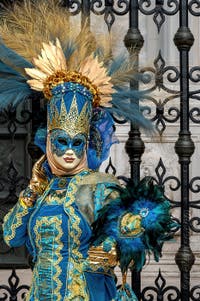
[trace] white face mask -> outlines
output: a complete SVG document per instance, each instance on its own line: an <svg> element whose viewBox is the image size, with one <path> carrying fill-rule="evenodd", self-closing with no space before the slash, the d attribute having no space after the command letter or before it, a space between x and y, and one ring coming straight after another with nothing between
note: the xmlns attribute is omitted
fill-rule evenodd
<svg viewBox="0 0 200 301"><path fill-rule="evenodd" d="M53 157L56 163L57 163L65 169L66 171L70 171L77 167L79 165L83 158L83 156L80 158L78 158L73 150L69 149L61 156L57 156L54 152L53 155Z"/></svg>
<svg viewBox="0 0 200 301"><path fill-rule="evenodd" d="M77 167L80 163L85 155L86 147L86 139L84 135L82 134L78 134L73 137L70 137L65 131L61 130L55 130L50 134L50 138L52 155L56 164L60 166L67 171L70 171Z"/></svg>

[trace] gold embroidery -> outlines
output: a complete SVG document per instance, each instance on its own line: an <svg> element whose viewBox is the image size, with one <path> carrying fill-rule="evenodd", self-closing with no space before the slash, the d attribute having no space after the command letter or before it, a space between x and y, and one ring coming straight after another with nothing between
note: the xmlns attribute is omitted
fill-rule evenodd
<svg viewBox="0 0 200 301"><path fill-rule="evenodd" d="M117 259L117 255L116 248L114 245L109 252L104 251L102 245L99 246L95 247L93 246L89 248L88 254L89 258L88 259L90 264L96 265L102 267L115 267L117 264L118 260Z"/></svg>
<svg viewBox="0 0 200 301"><path fill-rule="evenodd" d="M127 237L130 237L135 236L142 233L144 230L141 225L141 223L142 217L139 215L134 215L131 213L126 213L121 219L120 224L120 228L121 234Z"/></svg>
<svg viewBox="0 0 200 301"><path fill-rule="evenodd" d="M4 218L4 223L8 222L8 221L13 214L13 218L10 224L11 235L5 235L4 238L7 244L9 244L9 240L10 241L14 238L15 238L16 233L16 229L22 225L22 218L28 214L28 208L26 208L17 204L17 205L13 207L10 211ZM15 214L14 213L13 211L16 210L16 206L18 206L17 210ZM22 210L21 212L19 211Z"/></svg>
<svg viewBox="0 0 200 301"><path fill-rule="evenodd" d="M60 194L61 195L57 194L52 194L48 195L45 199L46 203L48 203L48 205L50 205L63 204L64 201L62 195ZM66 195L66 192L65 193Z"/></svg>
<svg viewBox="0 0 200 301"><path fill-rule="evenodd" d="M43 254L42 260L39 256L37 266L35 266L34 274L35 278L41 265L44 269L44 266L47 270L50 267L51 271L51 273L53 269L50 266L52 263L49 259L50 257L53 258L53 265L53 266L56 271L52 276L51 274L52 279L56 284L56 289L55 287L54 292L53 294L58 298L55 300L59 301L62 300L62 295L61 297L60 291L62 284L62 283L59 278L59 277L61 273L61 269L59 265L63 258L61 254L61 251L63 247L63 243L61 242L61 238L63 234L62 227L61 229L62 219L60 215L56 216L54 216L42 217L43 218L37 220L35 225L34 230L36 237L36 245L38 248L42 246L41 245L40 241L42 237L41 238L41 229L45 223L45 227L54 226L54 230L53 237L54 241L50 243L52 243L52 248L51 252L53 253ZM35 289L37 292L37 285ZM52 289L53 287L55 285L52 285Z"/></svg>
<svg viewBox="0 0 200 301"><path fill-rule="evenodd" d="M66 287L67 289L64 301L76 300L75 298L79 297L79 300L89 301L89 295L84 274L84 262L82 254L79 251L80 239L82 232L79 226L80 224L80 219L78 215L76 215L75 210L71 205L74 203L76 194L78 187L78 185L82 179L82 175L76 175L70 182L68 188L68 193L66 198L65 211L69 218L69 252L70 250L68 267L67 274L68 272L67 279L67 283Z"/></svg>
<svg viewBox="0 0 200 301"><path fill-rule="evenodd" d="M25 301L27 301L31 300L33 292L34 287L37 287L37 283L36 282L39 278L39 276L37 272L37 270L34 266L34 270L32 276L31 286L26 296ZM34 295L36 298L35 297L36 301L38 299L38 295L37 297L35 296L35 292L34 290Z"/></svg>

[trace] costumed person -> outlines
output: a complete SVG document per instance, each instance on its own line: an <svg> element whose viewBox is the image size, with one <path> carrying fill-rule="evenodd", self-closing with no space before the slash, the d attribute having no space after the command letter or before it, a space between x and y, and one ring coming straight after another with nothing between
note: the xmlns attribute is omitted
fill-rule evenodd
<svg viewBox="0 0 200 301"><path fill-rule="evenodd" d="M59 28L54 21L65 20L63 8L46 4L34 4L26 0L24 5L17 4L12 11L5 16L1 24L0 59L0 106L1 110L10 105L16 106L34 93L43 94L47 101L47 127L36 132L35 142L45 153L36 163L33 168L32 178L27 188L20 193L18 202L5 217L3 227L5 242L12 247L25 245L33 258L34 265L32 282L26 301L70 300L85 301L138 300L126 282L125 276L130 265L134 266L139 270L144 266L146 253L153 252L157 261L160 255L163 242L168 239L174 224L171 218L169 202L165 199L162 189L153 183L152 179L146 178L136 186L130 182L123 188L114 176L98 172L98 168L108 156L111 145L115 142L112 113L116 113L143 126L149 124L136 107L142 93L130 89L127 85L127 79L133 78L133 68L120 57L106 64L101 50L88 47L89 35L73 37L73 32L64 27ZM123 284L120 290L116 289L114 269L119 262L123 275ZM19 41L17 45L13 42L17 36ZM130 104L129 97L137 101Z"/></svg>

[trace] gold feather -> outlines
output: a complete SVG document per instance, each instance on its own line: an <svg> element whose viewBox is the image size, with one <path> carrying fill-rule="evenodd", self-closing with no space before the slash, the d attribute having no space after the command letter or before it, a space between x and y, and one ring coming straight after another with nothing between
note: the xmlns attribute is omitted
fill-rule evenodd
<svg viewBox="0 0 200 301"><path fill-rule="evenodd" d="M44 61L41 56L39 56L37 60L37 58L33 58L33 64L36 66L38 66L42 60L43 60L43 63L40 65L41 72L42 71L47 74L50 75L51 75L53 71L48 64L47 65L45 61Z"/></svg>
<svg viewBox="0 0 200 301"><path fill-rule="evenodd" d="M69 14L66 9L60 6L60 1L52 0L39 1L35 2L29 0L25 0L21 3L17 2L13 4L13 9L8 10L4 15L2 13L2 21L0 27L0 34L5 44L9 47L28 60L32 62L32 58L36 58L41 52L42 44L45 43L47 44L57 38L58 38L63 49L65 51L67 44L71 41L76 44L76 49L68 61L68 70L77 70L85 58L89 56L102 42L106 38L102 38L106 34L98 35L98 43L85 22L80 31L76 21L69 17ZM57 55L61 56L63 55L58 49L62 49L56 43L57 49ZM65 65L61 65L62 69L65 69ZM60 56L59 61L60 63L62 61Z"/></svg>
<svg viewBox="0 0 200 301"><path fill-rule="evenodd" d="M97 57L94 58L91 54L89 57L85 59L81 65L79 70L81 74L87 76L94 85L98 87L99 93L101 95L101 99L100 104L103 105L111 100L111 95L114 91L112 82L111 81L111 77L107 75L107 71L105 67L103 66L103 62L99 62Z"/></svg>
<svg viewBox="0 0 200 301"><path fill-rule="evenodd" d="M32 79L30 80L27 81L27 82L33 90L40 91L42 91L44 87L42 82L38 80Z"/></svg>
<svg viewBox="0 0 200 301"><path fill-rule="evenodd" d="M111 94L115 91L113 86L117 84L123 85L127 79L131 78L133 74L133 66L123 66L111 77L107 74L107 70L104 66L104 62L108 62L111 57L110 49L113 42L113 37L109 35L99 34L96 40L94 35L90 30L86 23L80 30L76 23L71 25L73 21L69 16L67 10L60 6L60 1L56 0L36 1L35 3L30 0L25 0L14 4L12 10L8 10L3 17L0 27L0 34L6 45L34 64L35 68L31 70L27 69L25 70L31 78L28 82L31 86L31 88L41 91L43 88L45 80L57 71L76 71L87 77L96 88L100 97L100 104L105 105L111 100ZM75 49L67 59L67 63L64 53L70 43L75 44ZM100 46L104 49L104 55L100 57L101 61L98 58L93 56L94 51Z"/></svg>
<svg viewBox="0 0 200 301"><path fill-rule="evenodd" d="M42 81L46 79L46 74L39 70L35 68L25 68L26 73L31 77L38 80Z"/></svg>
<svg viewBox="0 0 200 301"><path fill-rule="evenodd" d="M33 79L33 81L29 80L28 83L31 87L31 88L41 92L44 88L44 83L48 77L54 74L58 71L63 71L61 70L67 71L67 67L65 57L61 47L61 45L58 39L56 41L56 45L55 45L51 42L48 43L50 44L43 43L43 48L41 51L41 55L38 56L38 58L33 58L33 62L36 68L25 68L26 73Z"/></svg>
<svg viewBox="0 0 200 301"><path fill-rule="evenodd" d="M78 34L75 29L73 33L71 32L67 10L59 6L59 1L50 0L44 1L38 1L35 4L29 0L25 0L24 3L15 3L12 10L8 10L3 16L2 23L0 27L0 34L6 45L30 61L31 61L33 57L37 57L42 47L42 43L47 43L52 40L52 38L58 37L62 44L65 44L67 37Z"/></svg>

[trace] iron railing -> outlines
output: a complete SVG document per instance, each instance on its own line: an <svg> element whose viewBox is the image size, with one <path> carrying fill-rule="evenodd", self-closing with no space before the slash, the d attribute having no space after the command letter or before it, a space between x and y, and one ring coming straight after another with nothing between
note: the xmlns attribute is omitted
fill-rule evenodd
<svg viewBox="0 0 200 301"><path fill-rule="evenodd" d="M62 0L61 5L73 15L80 15L83 23L86 19L90 26L90 18L97 15L103 17L109 31L111 31L113 24L126 15L129 20L129 27L125 36L118 38L124 40L124 44L130 54L134 48L136 65L142 76L142 81L148 95L148 100L156 109L148 112L149 116L155 124L158 134L162 137L170 124L176 124L179 129L173 152L176 152L180 168L180 178L167 174L165 163L162 158L158 158L158 163L155 167L155 181L160 185L165 185L173 180L175 184L169 186L172 191L180 191L180 200L171 201L172 207L178 207L181 213L180 220L181 225L180 238L180 246L175 256L175 261L180 271L180 287L169 285L160 270L155 279L154 285L141 289L141 274L132 270L132 285L140 300L179 300L186 301L191 300L195 301L200 300L200 285L193 286L190 282L190 273L195 261L195 257L191 249L190 240L190 231L199 233L200 216L190 216L190 208L195 209L197 214L200 207L200 200L198 196L200 192L200 176L190 177L190 169L191 159L196 147L191 136L191 124L200 124L200 110L198 105L200 98L199 94L200 90L193 87L200 82L200 66L190 67L189 61L191 51L194 41L194 37L189 27L188 18L200 17L200 1L196 0L100 0ZM37 119L34 111L39 109L34 107L40 104L35 104L31 111L27 109L22 111L7 110L0 115L0 122L2 129L0 135L1 140L11 139L10 150L6 144L2 144L1 156L0 160L4 172L0 178L0 192L2 196L0 200L0 222L10 206L16 202L19 190L25 185L28 172L16 170L16 156L8 156L12 151L12 146L16 144L19 139L30 139L41 120ZM159 36L166 22L166 17L170 18L174 16L180 19L177 30L168 47L172 47L174 42L179 53L179 66L168 65L161 50L153 61L153 66L140 68L140 53L143 47L145 40L140 30L140 17L152 18ZM126 143L125 148L129 157L131 176L137 182L140 178L140 168L142 156L145 151L145 144L141 137L140 129L132 123L129 133L129 137ZM21 300L23 292L29 288L23 285L19 287L19 280L15 268L19 267L16 261L7 264L2 259L0 268L14 268L8 280L8 285L0 283L0 300ZM1 241L0 257L4 258L14 251L9 249ZM34 160L39 156L33 143L29 143L29 152ZM15 1L0 1L0 6L3 10L6 5L11 4ZM157 90L164 92L163 97L158 99L153 93ZM138 82L133 81L129 84L136 89L140 88ZM22 260L19 266L27 266L27 262ZM191 199L191 193L197 196L196 200ZM111 160L108 166L115 170ZM32 122L32 132L29 126Z"/></svg>

